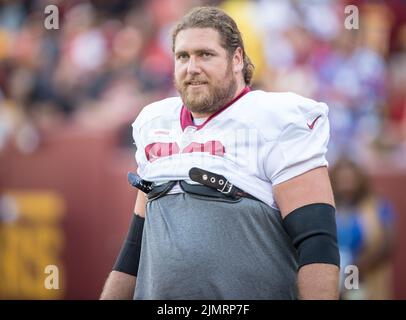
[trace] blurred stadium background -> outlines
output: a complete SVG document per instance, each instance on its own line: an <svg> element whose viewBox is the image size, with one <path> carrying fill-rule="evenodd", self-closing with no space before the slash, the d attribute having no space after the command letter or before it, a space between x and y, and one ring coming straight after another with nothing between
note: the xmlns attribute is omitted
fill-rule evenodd
<svg viewBox="0 0 406 320"><path fill-rule="evenodd" d="M172 85L172 62L169 32L175 21L195 5L219 5L236 19L242 31L248 52L256 67L254 88L272 91L291 91L329 103L330 109L331 133L329 159L331 166L343 155L356 162L368 176L372 190L392 203L396 213L394 230L395 238L389 259L391 274L385 285L391 289L389 298L406 300L406 250L402 249L406 242L406 50L406 2L401 0L385 1L274 1L270 0L246 1L151 0L139 1L116 0L84 1L78 0L54 1L46 0L21 1L2 0L0 4L0 299L97 299L126 233L136 194L127 184L126 173L135 168L130 124L144 106L155 100L176 94ZM359 30L344 29L345 5L357 5L360 15ZM59 8L59 30L46 30L44 8L51 3ZM46 265L56 265L59 270L59 290L44 289L45 270Z"/></svg>

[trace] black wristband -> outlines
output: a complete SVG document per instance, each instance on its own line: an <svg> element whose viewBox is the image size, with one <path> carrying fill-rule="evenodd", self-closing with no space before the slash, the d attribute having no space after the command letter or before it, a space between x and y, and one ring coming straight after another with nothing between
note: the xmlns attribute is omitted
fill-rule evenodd
<svg viewBox="0 0 406 320"><path fill-rule="evenodd" d="M123 272L137 277L139 264L141 249L142 237L145 218L143 218L136 214L133 214L129 230L125 241L122 247L118 257L112 270Z"/></svg>

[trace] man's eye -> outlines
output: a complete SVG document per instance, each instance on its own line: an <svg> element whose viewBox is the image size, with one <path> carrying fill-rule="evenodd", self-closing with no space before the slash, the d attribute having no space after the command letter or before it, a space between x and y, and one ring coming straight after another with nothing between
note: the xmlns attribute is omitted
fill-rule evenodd
<svg viewBox="0 0 406 320"><path fill-rule="evenodd" d="M184 60L188 58L188 55L186 54L179 54L178 57L179 60Z"/></svg>
<svg viewBox="0 0 406 320"><path fill-rule="evenodd" d="M203 57L208 58L206 57L211 57L212 55L213 54L206 52L204 52L200 55Z"/></svg>

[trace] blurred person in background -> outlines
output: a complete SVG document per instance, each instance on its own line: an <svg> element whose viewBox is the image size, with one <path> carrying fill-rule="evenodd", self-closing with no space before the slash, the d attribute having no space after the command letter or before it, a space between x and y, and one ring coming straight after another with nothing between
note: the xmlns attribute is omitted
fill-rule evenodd
<svg viewBox="0 0 406 320"><path fill-rule="evenodd" d="M355 162L346 157L340 157L331 169L331 176L337 211L337 225L338 241L341 259L341 295L342 299L392 299L391 255L394 239L394 222L395 214L391 203L379 197L372 192L369 179L363 169ZM344 286L345 268L350 265L355 265L359 272L359 289L349 289Z"/></svg>

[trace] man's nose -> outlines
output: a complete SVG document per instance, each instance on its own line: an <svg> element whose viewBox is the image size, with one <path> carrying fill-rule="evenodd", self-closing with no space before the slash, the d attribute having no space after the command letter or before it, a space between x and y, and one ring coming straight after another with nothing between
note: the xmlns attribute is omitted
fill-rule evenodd
<svg viewBox="0 0 406 320"><path fill-rule="evenodd" d="M193 57L190 57L189 62L187 68L187 72L190 74L197 74L201 72L200 66L198 64L195 57L191 56Z"/></svg>

